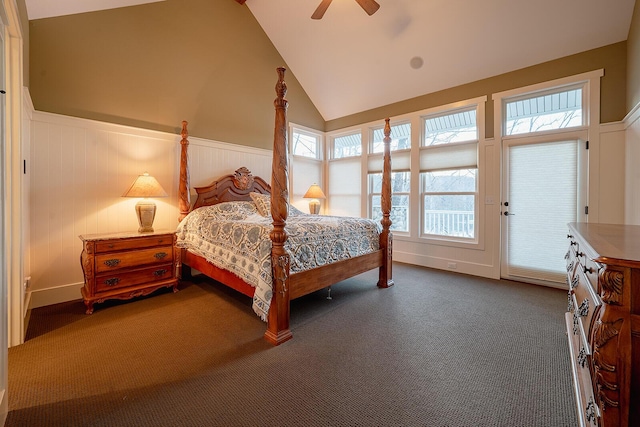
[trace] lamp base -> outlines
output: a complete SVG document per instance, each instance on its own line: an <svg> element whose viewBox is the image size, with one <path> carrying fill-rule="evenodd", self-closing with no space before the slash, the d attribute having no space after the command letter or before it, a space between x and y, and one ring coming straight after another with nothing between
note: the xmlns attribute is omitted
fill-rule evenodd
<svg viewBox="0 0 640 427"><path fill-rule="evenodd" d="M135 209L138 217L139 227L138 232L141 233L153 232L154 230L152 226L155 216L156 210L156 206L154 202L146 200L141 200L135 205Z"/></svg>
<svg viewBox="0 0 640 427"><path fill-rule="evenodd" d="M309 202L309 209L311 214L318 214L320 210L320 204L319 200L315 199L314 199Z"/></svg>

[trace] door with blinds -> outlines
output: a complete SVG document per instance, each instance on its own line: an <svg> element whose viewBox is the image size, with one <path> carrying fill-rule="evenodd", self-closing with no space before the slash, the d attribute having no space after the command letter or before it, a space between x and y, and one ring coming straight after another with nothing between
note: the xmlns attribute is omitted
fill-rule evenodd
<svg viewBox="0 0 640 427"><path fill-rule="evenodd" d="M502 219L502 259L501 274L503 278L564 288L566 269L564 258L567 248L567 223L586 220L586 177L587 153L585 140L577 137L562 140L539 142L535 138L520 140L503 140L503 197L501 213Z"/></svg>

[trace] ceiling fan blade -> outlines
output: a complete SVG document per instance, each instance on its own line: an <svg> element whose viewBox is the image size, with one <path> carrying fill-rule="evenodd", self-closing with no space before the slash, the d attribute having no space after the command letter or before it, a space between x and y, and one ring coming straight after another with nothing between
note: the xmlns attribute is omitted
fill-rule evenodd
<svg viewBox="0 0 640 427"><path fill-rule="evenodd" d="M322 18L330 4L331 4L332 0L323 0L320 4L316 9L311 17L312 19L316 19L317 20Z"/></svg>
<svg viewBox="0 0 640 427"><path fill-rule="evenodd" d="M367 14L371 16L372 15L380 8L380 5L374 0L356 0L357 3L364 9Z"/></svg>

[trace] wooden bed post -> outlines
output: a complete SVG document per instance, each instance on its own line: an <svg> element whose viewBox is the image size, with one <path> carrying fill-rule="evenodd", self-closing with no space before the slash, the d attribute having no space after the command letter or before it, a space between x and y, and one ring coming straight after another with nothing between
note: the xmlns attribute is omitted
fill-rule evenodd
<svg viewBox="0 0 640 427"><path fill-rule="evenodd" d="M379 276L378 287L387 288L394 285L392 277L392 234L389 229L392 223L390 218L391 204L391 169L390 146L391 139L390 134L391 130L390 125L390 119L386 117L384 131L384 156L382 182L381 204L382 216L381 222L383 230L380 235L380 248L383 249L383 263L379 270Z"/></svg>
<svg viewBox="0 0 640 427"><path fill-rule="evenodd" d="M189 142L188 140L187 121L182 121L181 140L180 142L181 146L180 165L179 188L179 216L178 221L180 222L190 212L191 206L190 200L188 158L188 148Z"/></svg>
<svg viewBox="0 0 640 427"><path fill-rule="evenodd" d="M284 247L287 237L285 227L288 214L289 197L288 190L288 154L287 131L287 111L288 103L285 97L287 90L286 84L284 80L285 68L277 68L278 80L276 87L277 97L274 102L275 110L275 120L271 188L271 212L273 220L273 229L270 234L272 242L272 253L271 257L273 278L272 298L268 318L268 326L264 337L274 345L278 345L292 338L289 322L290 316L290 299L289 278L290 258Z"/></svg>

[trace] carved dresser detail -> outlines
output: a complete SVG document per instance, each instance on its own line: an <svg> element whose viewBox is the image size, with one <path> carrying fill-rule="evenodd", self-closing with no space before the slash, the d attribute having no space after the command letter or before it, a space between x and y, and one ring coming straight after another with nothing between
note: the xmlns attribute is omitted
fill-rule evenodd
<svg viewBox="0 0 640 427"><path fill-rule="evenodd" d="M81 261L85 281L81 293L89 315L93 312L94 303L101 303L109 299L119 299L123 300L145 295L163 287L172 287L177 292L177 260L175 247L175 233L170 231L158 231L149 233L139 233L135 232L85 235L78 236L83 242Z"/></svg>
<svg viewBox="0 0 640 427"><path fill-rule="evenodd" d="M574 388L580 426L640 426L640 226L585 223L569 223L569 248L565 256L567 264L568 310L565 316L568 335Z"/></svg>

